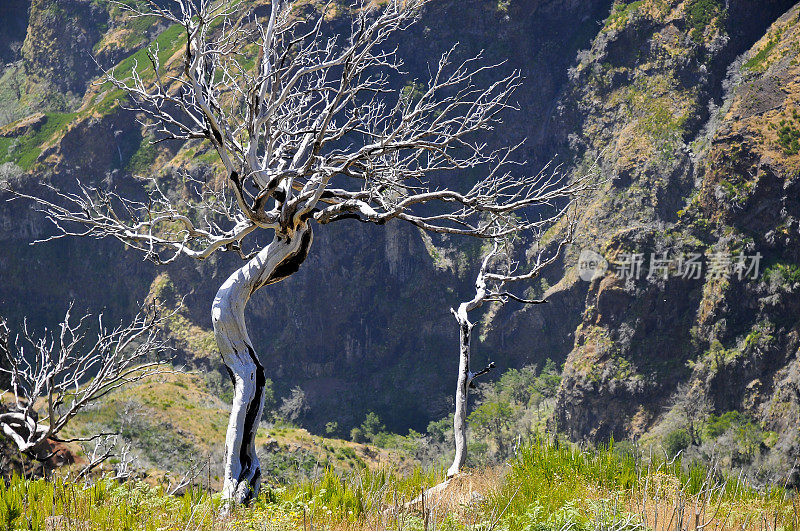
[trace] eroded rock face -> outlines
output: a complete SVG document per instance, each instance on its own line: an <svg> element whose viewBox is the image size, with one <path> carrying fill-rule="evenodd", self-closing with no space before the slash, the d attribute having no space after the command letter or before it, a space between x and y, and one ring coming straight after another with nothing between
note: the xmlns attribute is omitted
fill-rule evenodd
<svg viewBox="0 0 800 531"><path fill-rule="evenodd" d="M25 38L28 25L28 12L30 4L30 0L6 0L0 4L0 19L3 23L0 27L0 61L5 62L9 62L18 59L20 54L20 49Z"/></svg>
<svg viewBox="0 0 800 531"><path fill-rule="evenodd" d="M798 433L786 427L800 418L795 382L798 359L796 290L800 289L798 264L800 160L793 131L799 128L800 72L797 64L798 6L781 15L791 2L764 4L771 16L755 12L743 2L731 3L722 20L694 37L684 32L691 22L685 9L692 3L673 2L660 19L650 11L628 14L630 21L598 38L576 76L588 81L576 106L568 106L583 123L582 141L596 148L606 146L614 152L600 161L615 178L592 209L592 222L620 227L609 239L581 237L613 261L623 252L664 253L674 257L690 252L703 254L706 267L713 253L762 255L760 272L740 279L735 271L726 278L667 278L623 282L611 272L592 282L573 351L569 355L555 415L556 424L574 439L636 436L658 424L679 384L686 381L708 397L715 412L742 411L779 433L773 454L798 455ZM663 141L670 128L659 128L636 111L656 107L636 106L641 76L672 76L657 87L640 85L653 102L663 93L695 115L712 103L705 121L677 120L670 145L674 158L653 164L658 145L653 133L659 132ZM626 204L639 215L620 215L604 205ZM600 108L584 101L590 94L599 98ZM665 43L682 52L669 57ZM671 123L675 113L663 115L662 125ZM777 19L769 28L754 29L756 25ZM639 51L626 58L618 54L631 49ZM617 38L625 38L625 46L613 45ZM627 114L630 124L619 122Z"/></svg>
<svg viewBox="0 0 800 531"><path fill-rule="evenodd" d="M568 356L554 420L556 425L575 439L605 440L612 436L619 440L643 434L660 412L660 396L676 386L686 375L686 338L692 325L696 304L700 297L701 281L676 277L665 279L657 277L634 283L617 275L613 268L605 275L592 281L586 299L586 308L576 335L575 347ZM622 254L632 247L644 254L663 252L658 240L663 236L649 227L620 232L605 245L605 255L614 265ZM674 250L690 253L690 246L673 240Z"/></svg>
<svg viewBox="0 0 800 531"><path fill-rule="evenodd" d="M63 91L81 93L85 90L87 82L99 71L93 59L93 47L100 39L102 26L108 22L108 13L99 3L88 0L32 0L30 7L30 19L22 51L25 67L28 74L51 83Z"/></svg>

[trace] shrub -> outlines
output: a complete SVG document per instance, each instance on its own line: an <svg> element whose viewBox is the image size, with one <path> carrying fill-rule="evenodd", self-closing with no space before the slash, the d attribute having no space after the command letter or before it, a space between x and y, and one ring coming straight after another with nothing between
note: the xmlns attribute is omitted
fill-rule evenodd
<svg viewBox="0 0 800 531"><path fill-rule="evenodd" d="M730 434L730 440L733 446L729 449L732 459L740 461L750 461L759 451L765 435L760 426L747 416L737 411L729 411L720 415L711 415L708 420L705 429L707 436L713 439L721 438L724 434Z"/></svg>
<svg viewBox="0 0 800 531"><path fill-rule="evenodd" d="M681 451L689 447L692 441L689 432L685 429L680 428L669 432L664 438L662 445L669 456L675 456Z"/></svg>
<svg viewBox="0 0 800 531"><path fill-rule="evenodd" d="M615 3L605 23L604 29L620 26L626 23L630 16L636 12L644 2L641 0L637 0L629 3Z"/></svg>
<svg viewBox="0 0 800 531"><path fill-rule="evenodd" d="M512 439L507 432L514 419L514 408L506 401L500 400L498 401L487 401L483 403L478 407L469 415L468 420L471 427L485 439L493 442L496 446L501 457L505 456Z"/></svg>
<svg viewBox="0 0 800 531"><path fill-rule="evenodd" d="M695 0L687 5L687 21L690 28L690 34L693 40L697 42L701 41L706 28L714 19L723 15L724 11L719 0Z"/></svg>
<svg viewBox="0 0 800 531"><path fill-rule="evenodd" d="M547 398L554 397L560 385L561 379L561 375L556 365L551 359L547 359L541 371L534 384L534 391Z"/></svg>
<svg viewBox="0 0 800 531"><path fill-rule="evenodd" d="M770 286L771 290L774 292L780 289L790 289L795 285L800 283L800 266L789 263L777 263L772 265L765 270L762 278L765 283Z"/></svg>
<svg viewBox="0 0 800 531"><path fill-rule="evenodd" d="M365 439L363 431L359 427L355 427L351 429L350 436L351 441L358 443L364 443Z"/></svg>
<svg viewBox="0 0 800 531"><path fill-rule="evenodd" d="M736 411L729 411L721 415L710 415L705 428L706 435L712 439L718 437L730 429L732 425L741 423L742 415Z"/></svg>
<svg viewBox="0 0 800 531"><path fill-rule="evenodd" d="M430 421L426 430L428 435L436 442L440 443L452 438L452 421L448 416L437 421Z"/></svg>
<svg viewBox="0 0 800 531"><path fill-rule="evenodd" d="M365 418L361 425L361 429L365 437L371 441L374 441L379 434L385 432L386 429L378 415L373 412L368 412Z"/></svg>
<svg viewBox="0 0 800 531"><path fill-rule="evenodd" d="M786 155L797 155L800 151L800 129L798 129L790 123L782 125L780 129L778 129L778 142L783 149Z"/></svg>

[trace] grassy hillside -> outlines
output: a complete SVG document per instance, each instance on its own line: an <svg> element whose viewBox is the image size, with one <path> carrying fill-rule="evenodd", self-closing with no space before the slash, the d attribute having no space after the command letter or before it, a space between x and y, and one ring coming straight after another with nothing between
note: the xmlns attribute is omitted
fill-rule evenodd
<svg viewBox="0 0 800 531"><path fill-rule="evenodd" d="M62 433L63 438L76 438L98 433L120 433L122 444L127 445L133 458L136 477L152 483L169 476L179 477L191 468L204 468L202 482L214 490L220 490L223 465L223 446L230 408L230 390L222 386L211 389L215 384L206 374L174 372L157 376L125 387L110 394L75 418ZM312 435L306 430L280 420L276 422L263 422L256 439L264 476L275 484L309 477L327 468L340 472L358 471L369 468L373 469L390 464L402 470L409 468L410 458L397 451L338 439ZM73 445L69 446L77 458L76 469L85 463L85 455L93 447ZM116 463L108 463L109 470Z"/></svg>
<svg viewBox="0 0 800 531"><path fill-rule="evenodd" d="M442 475L417 469L403 476L388 468L367 469L343 474L327 468L311 479L278 487L267 487L250 507L238 507L228 516L219 516L220 500L197 487L177 496L166 495L162 486L132 481L122 484L109 480L83 483L60 479L24 480L16 477L9 482L0 482L0 529L139 529L144 530L187 529L349 529L446 530L469 529L543 530L634 529L727 529L794 530L800 527L800 502L797 496L778 487L757 492L740 479L728 478L711 469L674 459L667 462L652 456L644 456L629 447L606 447L582 450L562 442L538 438L529 442L508 465L477 470L457 477L442 486ZM422 490L439 484L422 499Z"/></svg>

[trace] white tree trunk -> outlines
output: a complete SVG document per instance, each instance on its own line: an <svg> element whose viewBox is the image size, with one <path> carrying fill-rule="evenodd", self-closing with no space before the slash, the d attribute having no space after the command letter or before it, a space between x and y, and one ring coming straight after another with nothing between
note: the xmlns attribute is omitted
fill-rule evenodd
<svg viewBox="0 0 800 531"><path fill-rule="evenodd" d="M453 312L459 325L460 337L459 369L455 399L454 426L455 454L454 460L447 472L447 477L452 477L459 473L465 462L467 454L467 435L466 431L467 401L469 386L473 377L470 370L471 331L473 326L467 317L466 305L462 304L457 312Z"/></svg>
<svg viewBox="0 0 800 531"><path fill-rule="evenodd" d="M226 458L223 493L223 499L239 503L245 503L258 495L261 476L260 464L255 450L255 436L262 415L265 374L253 347L246 328L244 311L250 297L258 288L280 281L295 272L306 257L313 238L310 226L303 226L290 236L278 236L245 265L230 276L218 290L212 306L212 318L216 339L225 365L234 384L234 397L226 437Z"/></svg>

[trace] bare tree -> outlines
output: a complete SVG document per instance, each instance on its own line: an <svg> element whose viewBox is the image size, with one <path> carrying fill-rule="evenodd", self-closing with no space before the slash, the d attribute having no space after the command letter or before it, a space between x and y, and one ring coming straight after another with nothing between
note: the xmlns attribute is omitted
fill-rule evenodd
<svg viewBox="0 0 800 531"><path fill-rule="evenodd" d="M75 479L78 480L89 477L93 472L115 456L117 461L114 465L110 474L106 475L107 478L118 481L123 481L129 479L133 473L133 468L134 458L131 453L129 443L121 443L119 435L114 434L99 437L94 440L94 446L90 447L82 443L83 450L86 457L86 463L76 474Z"/></svg>
<svg viewBox="0 0 800 531"><path fill-rule="evenodd" d="M102 314L98 316L96 338L92 330L89 314L73 320L70 307L56 334L46 332L40 337L30 335L26 324L23 331L12 344L5 322L0 318L0 355L7 362L0 367L0 372L7 374L14 407L9 411L0 414L0 431L16 444L20 452L39 460L49 459L41 453L50 441L69 442L94 440L111 434L100 433L81 438L63 439L58 435L80 411L121 386L138 381L168 369L160 354L168 349L158 335L159 320L140 312L127 326L106 327Z"/></svg>
<svg viewBox="0 0 800 531"><path fill-rule="evenodd" d="M304 414L309 410L305 393L299 386L298 386L291 389L290 395L284 399L278 409L280 416L284 419L290 422L295 422Z"/></svg>
<svg viewBox="0 0 800 531"><path fill-rule="evenodd" d="M565 206L544 212L538 222L531 225L533 243L538 247L544 230L555 226L560 220L563 224L559 239L553 242L555 249L546 246L535 250L527 272L520 272L520 263L513 258L513 244L517 235L513 232L493 240L483 256L475 283L475 294L472 299L461 303L457 309L450 309L459 327L459 364L453 421L454 429L455 453L453 462L447 472L448 478L458 474L467 457L467 407L469 389L474 387L474 379L492 370L495 366L493 362L477 372L471 371L471 336L474 325L469 319L469 313L479 308L486 302L504 304L510 300L525 304L547 303L546 299L529 299L516 295L507 289L507 284L533 280L548 266L558 259L564 246L572 241L577 219L573 214L565 213L567 209L575 209L577 197L574 187L564 183L564 178L556 170L549 175L542 189L556 191ZM580 183L589 184L588 178L579 179ZM536 191L530 197L535 197Z"/></svg>
<svg viewBox="0 0 800 531"><path fill-rule="evenodd" d="M671 410L676 417L679 423L681 423L689 436L691 444L700 444L701 440L700 433L700 429L702 425L707 419L713 410L713 405L704 390L699 386L690 382L684 382L678 386L670 401L670 406Z"/></svg>
<svg viewBox="0 0 800 531"><path fill-rule="evenodd" d="M54 190L57 199L34 198L60 231L56 237L71 235L117 238L157 263L171 262L181 255L203 260L218 251L234 251L247 261L220 286L212 305L212 320L220 352L235 386L227 437L223 498L241 503L257 495L261 473L253 442L263 407L264 372L245 327L245 306L253 293L296 272L309 253L314 225L350 219L379 225L398 219L430 232L488 238L501 236L529 224L522 211L557 200L564 192L543 186L542 176L512 176L514 147L492 150L473 134L493 130L504 112L514 108L509 99L521 80L518 72L496 76L496 65L483 65L480 56L458 61L453 48L442 55L428 79L411 90L397 90L390 82L390 73L402 74L402 61L388 39L417 20L427 0L364 1L353 7L350 31L345 35L325 35L323 14L314 20L299 19L303 2L274 0L264 18L249 14L237 0L175 0L175 9L166 9L149 0L146 8L133 8L136 16L153 16L184 28L185 39L182 62L177 69L160 63L158 49L148 50L152 76L137 65L125 80L108 71L106 79L128 94L132 107L159 141L203 139L213 147L226 174L225 189L199 182L195 201L177 204L151 179L146 200L140 201L83 183L74 191ZM461 191L431 185L429 180L446 172L481 169L485 176ZM272 235L272 242L262 247L249 236L266 231ZM497 76L488 86L478 86L478 77Z"/></svg>

